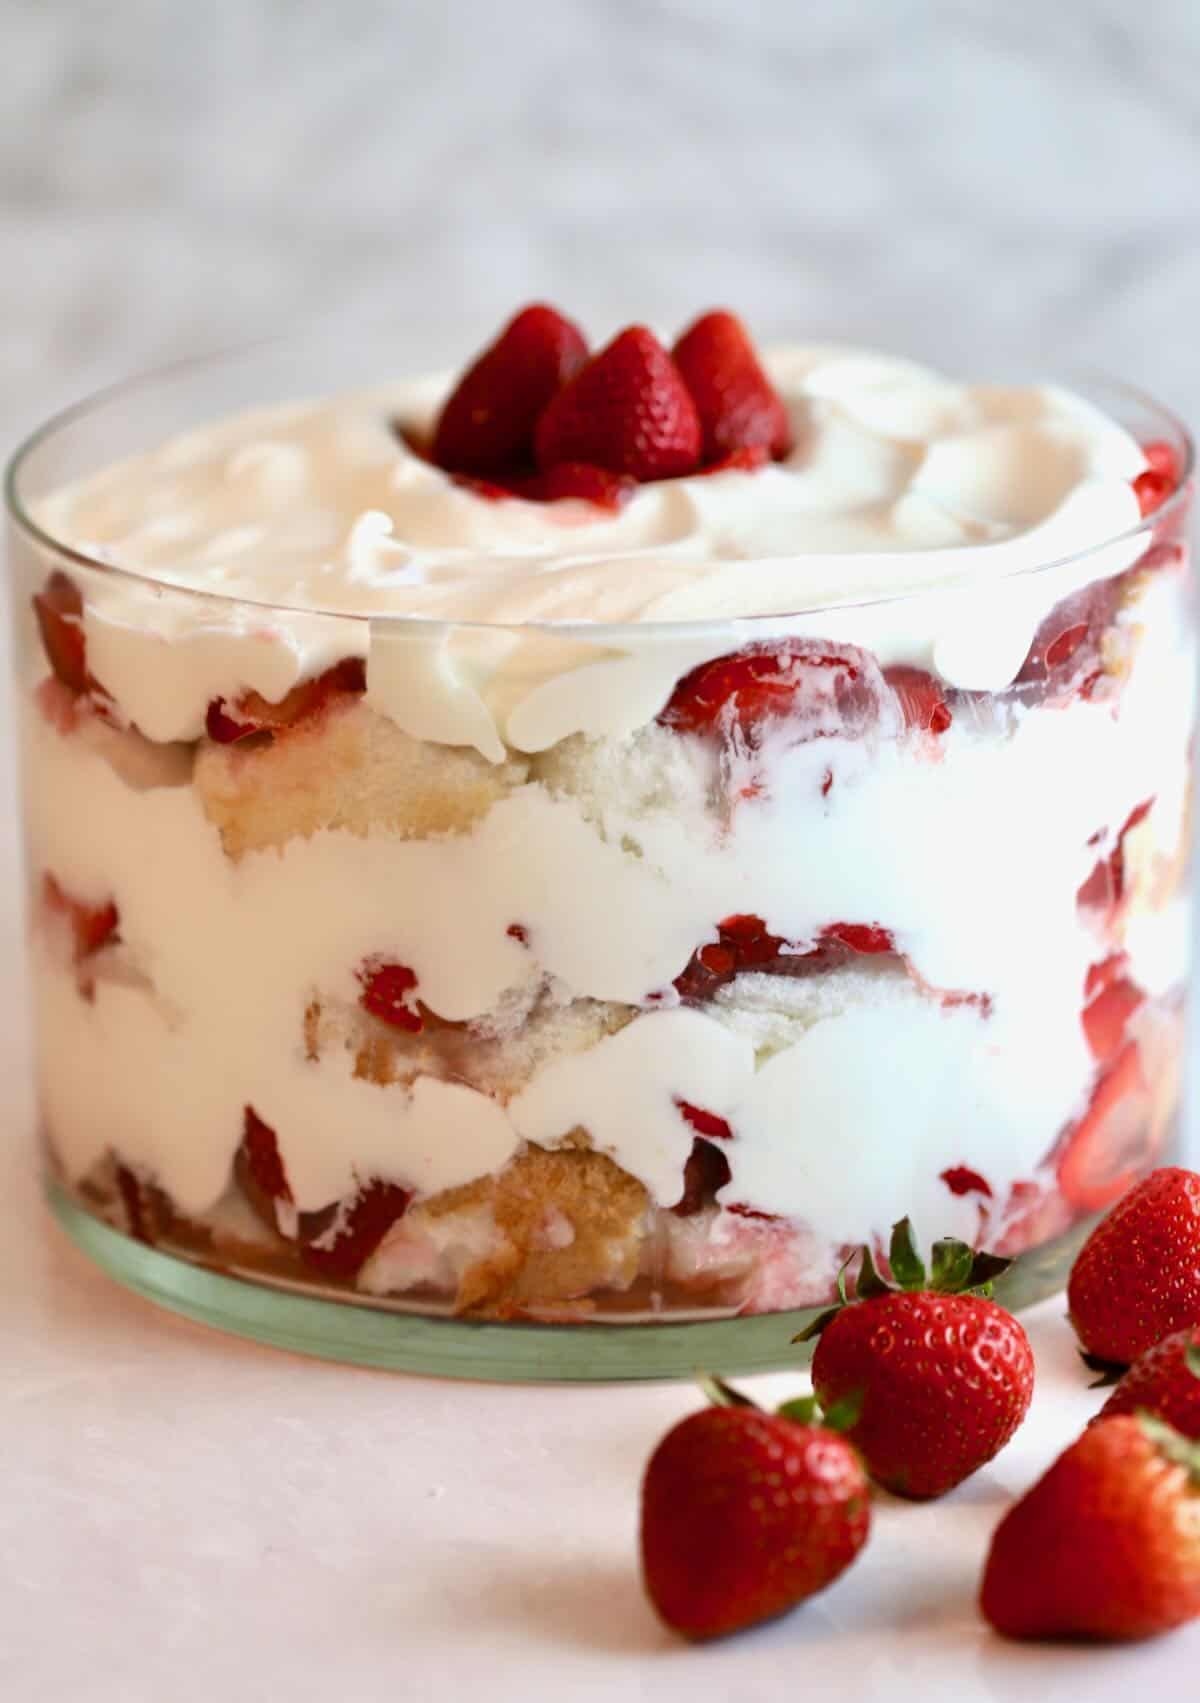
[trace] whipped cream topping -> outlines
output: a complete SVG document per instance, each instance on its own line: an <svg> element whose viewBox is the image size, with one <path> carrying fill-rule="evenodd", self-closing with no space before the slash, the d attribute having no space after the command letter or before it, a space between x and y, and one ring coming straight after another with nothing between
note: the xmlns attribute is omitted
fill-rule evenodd
<svg viewBox="0 0 1200 1703"><path fill-rule="evenodd" d="M731 470L641 486L617 515L573 499L550 504L487 499L421 459L395 430L428 431L448 382L436 380L242 415L188 434L42 499L34 517L47 533L102 561L196 594L172 596L137 576L84 575L90 665L132 723L156 741L197 737L210 699L253 689L273 701L344 655L367 657L368 699L415 737L473 746L497 762L507 746L535 753L573 732L625 734L655 715L681 673L760 634L746 621L769 616L769 631L854 640L887 664L907 661L964 688L1001 689L1016 675L1040 618L1072 588L1125 568L1143 545L1121 537L1140 520L1130 481L1147 465L1135 439L1081 398L1054 386L959 385L909 361L827 347L779 350L765 362L791 414L796 447L788 460L752 473Z"/></svg>

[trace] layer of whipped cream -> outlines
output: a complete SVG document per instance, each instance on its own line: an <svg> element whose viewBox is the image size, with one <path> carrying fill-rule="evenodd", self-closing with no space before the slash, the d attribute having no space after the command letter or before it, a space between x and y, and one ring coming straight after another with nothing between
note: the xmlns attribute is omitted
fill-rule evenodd
<svg viewBox="0 0 1200 1703"><path fill-rule="evenodd" d="M91 667L132 723L155 741L195 738L210 700L254 689L271 700L348 654L367 658L368 699L415 737L475 747L496 762L507 747L536 753L571 733L625 734L654 716L682 672L759 636L799 633L864 645L885 665L907 661L966 689L1001 689L1015 677L1040 619L1071 589L1129 566L1144 542L1122 538L1140 519L1130 482L1147 463L1133 437L1083 399L1055 386L960 385L912 362L836 348L783 348L765 362L791 412L796 448L785 462L751 473L731 470L643 486L615 516L573 499L550 504L489 500L422 460L394 428L427 431L448 382L435 380L241 415L188 434L40 500L34 516L47 533L130 575L80 574ZM185 589L171 596L138 575Z"/></svg>
<svg viewBox="0 0 1200 1703"><path fill-rule="evenodd" d="M974 1206L948 1197L939 1172L954 1164L978 1169L998 1191L1036 1171L1060 1129L1083 1111L1095 1070L1079 1020L1086 968L1107 950L1078 916L1074 895L1136 806L1155 799L1144 828L1165 855L1177 848L1185 819L1194 663L1181 578L1155 574L1125 618L1140 630L1131 670L1116 705L1075 699L1067 708L1009 706L1002 724L958 715L931 754L879 733L765 747L767 785L729 813L715 798L695 742L649 728L665 768L655 789L622 791L603 776L639 773L633 751L549 755L469 833L436 842L325 832L231 862L190 785L133 790L86 741L57 731L29 704L25 749L31 862L80 899L118 902L124 978L99 977L90 1003L45 938L35 948L42 1105L63 1162L80 1176L111 1147L152 1172L185 1212L207 1210L225 1190L247 1103L276 1130L298 1207L316 1208L376 1175L428 1193L497 1170L526 1139L552 1145L581 1125L665 1206L677 1200L692 1135L675 1102L698 1104L731 1122L729 1200L802 1220L823 1241L859 1240L907 1211L939 1232L973 1230ZM421 1078L413 1091L357 1079L347 1054L312 1062L303 1049L304 1008L315 995L353 1003L358 965L377 954L413 967L422 1000L442 1018L465 1021L499 1009L532 974L550 974L567 995L653 1007L587 1052L551 1061L507 1106L462 1084ZM888 927L915 978L781 984L779 996L809 1003L761 1018L761 988L696 1009L672 1005L671 981L721 917L750 911L801 950L835 920ZM1153 992L1173 978L1169 942L1186 938L1182 922L1134 947L1132 974ZM923 988L987 995L990 1005L937 1003Z"/></svg>

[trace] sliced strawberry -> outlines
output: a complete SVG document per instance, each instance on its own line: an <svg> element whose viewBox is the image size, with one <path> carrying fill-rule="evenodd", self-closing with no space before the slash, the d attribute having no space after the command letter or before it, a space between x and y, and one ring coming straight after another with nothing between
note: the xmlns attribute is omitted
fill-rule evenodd
<svg viewBox="0 0 1200 1703"><path fill-rule="evenodd" d="M394 1184L375 1179L364 1185L349 1206L339 1206L332 1215L327 1211L300 1215L300 1257L306 1265L327 1278L348 1281L354 1278L392 1227L404 1214L412 1197L410 1192Z"/></svg>
<svg viewBox="0 0 1200 1703"><path fill-rule="evenodd" d="M878 713L877 694L868 676L865 656L851 646L835 652L815 641L797 638L774 645L758 645L702 664L681 679L657 721L682 732L713 733L729 738L736 730L746 734L773 720L790 717L799 736L805 739L860 732Z"/></svg>
<svg viewBox="0 0 1200 1703"><path fill-rule="evenodd" d="M708 1139L698 1136L694 1141L683 1175L683 1191L679 1200L671 1209L676 1216L683 1217L693 1216L713 1201L715 1194L731 1180L731 1170L725 1154Z"/></svg>
<svg viewBox="0 0 1200 1703"><path fill-rule="evenodd" d="M762 968L777 961L786 943L782 938L769 933L761 918L748 915L734 915L717 924L718 940L698 948L674 984L681 996L695 1000L708 999L720 987L728 983L741 971Z"/></svg>
<svg viewBox="0 0 1200 1703"><path fill-rule="evenodd" d="M1016 678L1016 686L1041 688L1028 696L1057 699L1073 696L1090 697L1104 671L1103 636L1115 619L1129 582L1123 575L1084 588L1059 603L1040 624L1029 653Z"/></svg>
<svg viewBox="0 0 1200 1703"><path fill-rule="evenodd" d="M54 674L77 695L87 692L91 684L87 670L86 639L82 624L83 598L73 581L64 572L56 570L48 578L41 592L33 597L32 602L44 650Z"/></svg>
<svg viewBox="0 0 1200 1703"><path fill-rule="evenodd" d="M1088 638L1089 628L1086 622L1080 622L1061 631L1046 648L1045 660L1048 671L1065 666Z"/></svg>
<svg viewBox="0 0 1200 1703"><path fill-rule="evenodd" d="M914 731L942 735L952 724L952 714L946 703L943 687L933 676L920 669L906 665L895 665L884 670L884 679L898 697L906 726Z"/></svg>
<svg viewBox="0 0 1200 1703"><path fill-rule="evenodd" d="M815 947L802 952L768 931L762 919L753 915L736 915L723 919L717 926L718 940L699 947L673 985L683 998L696 1001L710 999L717 990L745 971L755 971L798 977L834 968L860 955L874 956L895 951L891 933L876 924L833 923L822 930Z"/></svg>
<svg viewBox="0 0 1200 1703"><path fill-rule="evenodd" d="M145 1241L146 1247L153 1248L163 1230L170 1227L170 1203L164 1193L150 1182L146 1182L127 1166L117 1162L116 1172L117 1188L124 1211L125 1230L137 1241Z"/></svg>
<svg viewBox="0 0 1200 1703"><path fill-rule="evenodd" d="M1141 447L1150 470L1166 475L1174 484L1178 483L1180 468L1180 459L1174 447L1164 440L1152 440Z"/></svg>
<svg viewBox="0 0 1200 1703"><path fill-rule="evenodd" d="M1124 952L1117 952L1090 966L1086 972L1084 988L1085 1002L1089 1002L1122 978L1128 959Z"/></svg>
<svg viewBox="0 0 1200 1703"><path fill-rule="evenodd" d="M1069 1134L1058 1167L1059 1186L1066 1197L1080 1211L1099 1211L1122 1195L1144 1168L1149 1155L1149 1098L1138 1046L1129 1041L1099 1077L1086 1114Z"/></svg>
<svg viewBox="0 0 1200 1703"><path fill-rule="evenodd" d="M408 1000L417 983L417 975L406 965L389 961L372 963L357 972L363 990L358 1001L364 1009L393 1027L415 1033L421 1032L424 1026L423 1013Z"/></svg>
<svg viewBox="0 0 1200 1703"><path fill-rule="evenodd" d="M1170 476L1151 468L1138 475L1132 482L1134 492L1137 498L1141 515L1145 517L1161 506L1174 490L1175 482Z"/></svg>
<svg viewBox="0 0 1200 1703"><path fill-rule="evenodd" d="M684 1118L699 1135L709 1139L732 1140L732 1130L725 1119L683 1100L676 1100L676 1105Z"/></svg>
<svg viewBox="0 0 1200 1703"><path fill-rule="evenodd" d="M784 1222L782 1215L755 1208L744 1202L729 1202L726 1208L728 1212L740 1218L767 1223L780 1223Z"/></svg>
<svg viewBox="0 0 1200 1703"><path fill-rule="evenodd" d="M940 1173L940 1180L944 1182L952 1194L959 1197L975 1193L991 1198L993 1192L989 1183L980 1173L964 1165L958 1165L949 1168Z"/></svg>
<svg viewBox="0 0 1200 1703"><path fill-rule="evenodd" d="M586 462L644 482L692 473L700 461L701 431L695 407L671 358L648 329L635 325L622 332L598 354L553 398L540 418L534 439L538 466L545 471L561 463Z"/></svg>
<svg viewBox="0 0 1200 1703"><path fill-rule="evenodd" d="M855 954L876 955L894 951L894 943L890 932L876 924L867 925L838 922L830 925L822 931L820 938L822 944L834 944L844 946Z"/></svg>
<svg viewBox="0 0 1200 1703"><path fill-rule="evenodd" d="M1157 509L1178 486L1180 473L1180 460L1173 446L1164 440L1154 440L1142 446L1148 467L1131 482L1143 517Z"/></svg>
<svg viewBox="0 0 1200 1703"><path fill-rule="evenodd" d="M256 1186L271 1199L291 1202L293 1197L286 1175L275 1131L258 1116L252 1107L246 1105L244 1113L243 1148L250 1174Z"/></svg>
<svg viewBox="0 0 1200 1703"><path fill-rule="evenodd" d="M1137 565L1138 572L1150 572L1169 571L1180 568L1185 562L1187 553L1183 544L1176 541L1158 539L1140 559Z"/></svg>
<svg viewBox="0 0 1200 1703"><path fill-rule="evenodd" d="M1114 921L1125 894L1126 879L1124 842L1126 835L1144 819L1152 807L1154 800L1152 796L1135 807L1121 828L1113 851L1106 857L1101 857L1077 892L1076 902L1082 912L1101 918L1108 927ZM1094 836L1090 844L1103 838L1101 833Z"/></svg>
<svg viewBox="0 0 1200 1703"><path fill-rule="evenodd" d="M791 432L787 411L762 368L746 328L734 314L719 309L703 315L678 339L673 351L675 363L694 402L703 432L702 457L707 464L742 450L760 448L776 459L786 455L791 447Z"/></svg>
<svg viewBox="0 0 1200 1703"><path fill-rule="evenodd" d="M99 906L89 905L67 894L53 875L47 872L43 876L42 894L45 905L54 913L69 920L73 939L73 962L78 965L96 953L103 947L118 940L119 912L113 900Z"/></svg>
<svg viewBox="0 0 1200 1703"><path fill-rule="evenodd" d="M1153 805L1154 801L1153 795L1136 806L1124 823L1110 860L1115 898L1119 901L1124 897L1126 888L1125 853L1125 837L1145 819Z"/></svg>
<svg viewBox="0 0 1200 1703"><path fill-rule="evenodd" d="M1029 1249L1043 1247L1067 1230L1076 1215L1076 1209L1069 1204L1058 1187L1023 1178L1012 1184L1004 1210L999 1216L999 1223L1005 1227L999 1241L989 1240L989 1247L999 1255L1010 1258Z"/></svg>
<svg viewBox="0 0 1200 1703"><path fill-rule="evenodd" d="M261 1222L272 1231L279 1232L282 1228L277 1206L290 1207L293 1198L280 1151L275 1130L261 1119L251 1105L244 1107L242 1140L234 1156L233 1169L234 1180L240 1192Z"/></svg>
<svg viewBox="0 0 1200 1703"><path fill-rule="evenodd" d="M1174 491L1179 483L1180 463L1174 447L1166 441L1156 440L1142 446L1148 467L1131 482L1138 501L1141 514L1145 517L1159 507Z"/></svg>
<svg viewBox="0 0 1200 1703"><path fill-rule="evenodd" d="M295 1221L299 1256L307 1266L330 1278L351 1280L409 1204L410 1192L373 1178L350 1201L336 1202L320 1210L300 1212ZM243 1138L235 1159L235 1176L241 1191L259 1218L273 1230L279 1229L277 1202L290 1206L293 1198L275 1132L248 1104L244 1112Z"/></svg>
<svg viewBox="0 0 1200 1703"><path fill-rule="evenodd" d="M1145 1002L1146 995L1134 982L1120 972L1125 955L1116 954L1089 970L1085 988L1086 1003L1082 1015L1083 1028L1093 1057L1100 1063L1106 1063L1118 1053L1125 1039L1126 1028L1131 1017Z"/></svg>
<svg viewBox="0 0 1200 1703"><path fill-rule="evenodd" d="M366 688L365 664L362 658L352 657L344 659L320 675L296 685L279 703L271 703L256 692L247 692L229 707L223 698L214 699L208 706L206 724L207 736L217 743L226 744L264 733L276 734L313 720L335 700L364 692Z"/></svg>
<svg viewBox="0 0 1200 1703"><path fill-rule="evenodd" d="M547 304L534 304L522 310L465 373L442 409L433 437L432 460L445 470L484 475L516 471L532 465L535 423L560 388L577 373L587 360L587 344L578 328Z"/></svg>

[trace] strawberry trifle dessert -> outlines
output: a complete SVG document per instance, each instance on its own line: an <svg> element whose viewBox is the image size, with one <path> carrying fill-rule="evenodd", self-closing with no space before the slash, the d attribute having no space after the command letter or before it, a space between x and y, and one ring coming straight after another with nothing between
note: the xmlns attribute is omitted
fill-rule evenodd
<svg viewBox="0 0 1200 1703"><path fill-rule="evenodd" d="M849 1252L909 1214L921 1232L1011 1256L1060 1246L1164 1155L1177 1117L1187 939L1185 884L1194 663L1185 526L1191 447L1172 418L1129 391L957 382L907 360L828 345L757 351L737 317L709 311L670 341L637 324L594 346L554 308L525 307L463 373L238 412L80 469L42 466L54 428L17 460L13 525L39 1098L53 1187L130 1237L216 1270L391 1310L560 1324L693 1320L821 1306Z"/></svg>

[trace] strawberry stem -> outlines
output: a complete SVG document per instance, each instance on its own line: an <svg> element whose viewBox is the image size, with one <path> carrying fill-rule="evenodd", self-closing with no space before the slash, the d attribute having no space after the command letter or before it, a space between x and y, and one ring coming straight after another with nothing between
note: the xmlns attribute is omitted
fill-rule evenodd
<svg viewBox="0 0 1200 1703"><path fill-rule="evenodd" d="M892 1280L890 1284L879 1272L869 1243L851 1255L839 1270L836 1283L837 1301L791 1340L805 1343L820 1335L838 1312L848 1305L895 1292L931 1292L943 1294L965 1294L981 1298L991 1297L994 1279L1007 1269L1011 1261L994 1254L975 1251L957 1238L941 1238L932 1245L932 1273L928 1272L917 1248L912 1222L907 1216L893 1226L888 1257ZM860 1259L853 1300L848 1296L847 1275L853 1259Z"/></svg>

